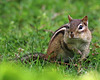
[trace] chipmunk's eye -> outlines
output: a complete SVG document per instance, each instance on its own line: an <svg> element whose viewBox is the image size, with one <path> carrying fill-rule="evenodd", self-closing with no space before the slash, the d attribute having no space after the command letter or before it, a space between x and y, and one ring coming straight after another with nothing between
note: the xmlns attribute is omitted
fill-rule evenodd
<svg viewBox="0 0 100 80"><path fill-rule="evenodd" d="M81 25L80 24L79 29L82 29L84 27Z"/></svg>
<svg viewBox="0 0 100 80"><path fill-rule="evenodd" d="M69 26L66 28L69 29Z"/></svg>

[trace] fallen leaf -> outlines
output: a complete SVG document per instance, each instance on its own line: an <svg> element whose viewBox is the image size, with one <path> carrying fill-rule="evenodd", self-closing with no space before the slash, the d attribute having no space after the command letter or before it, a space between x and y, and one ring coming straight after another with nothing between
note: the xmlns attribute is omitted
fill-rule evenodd
<svg viewBox="0 0 100 80"><path fill-rule="evenodd" d="M94 45L96 48L100 48L100 46L96 43L94 43Z"/></svg>

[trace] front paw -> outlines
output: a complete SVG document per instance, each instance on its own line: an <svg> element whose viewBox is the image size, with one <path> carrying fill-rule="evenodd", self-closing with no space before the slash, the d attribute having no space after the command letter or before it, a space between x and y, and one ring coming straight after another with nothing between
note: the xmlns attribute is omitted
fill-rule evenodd
<svg viewBox="0 0 100 80"><path fill-rule="evenodd" d="M78 52L77 50L78 54L82 55L82 53L79 49Z"/></svg>
<svg viewBox="0 0 100 80"><path fill-rule="evenodd" d="M73 48L74 49L72 50L78 54L82 55L82 53L79 49Z"/></svg>

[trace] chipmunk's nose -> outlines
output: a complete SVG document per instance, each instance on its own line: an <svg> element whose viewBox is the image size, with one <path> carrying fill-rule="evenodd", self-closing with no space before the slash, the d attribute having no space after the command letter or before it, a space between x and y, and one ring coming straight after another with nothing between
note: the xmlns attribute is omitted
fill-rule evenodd
<svg viewBox="0 0 100 80"><path fill-rule="evenodd" d="M70 37L73 38L74 37L74 33L72 32L70 32Z"/></svg>
<svg viewBox="0 0 100 80"><path fill-rule="evenodd" d="M70 33L73 34L73 32Z"/></svg>

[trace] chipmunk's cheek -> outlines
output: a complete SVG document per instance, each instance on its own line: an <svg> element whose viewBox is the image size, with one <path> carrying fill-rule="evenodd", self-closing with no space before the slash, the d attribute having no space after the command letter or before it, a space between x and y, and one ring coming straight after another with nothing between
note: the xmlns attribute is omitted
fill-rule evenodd
<svg viewBox="0 0 100 80"><path fill-rule="evenodd" d="M78 38L78 36L76 35L74 35L74 38Z"/></svg>
<svg viewBox="0 0 100 80"><path fill-rule="evenodd" d="M83 38L85 39L85 37L84 33L80 33L79 36L80 39L84 39Z"/></svg>
<svg viewBox="0 0 100 80"><path fill-rule="evenodd" d="M79 36L80 35L76 34L75 33L74 38L79 38Z"/></svg>

